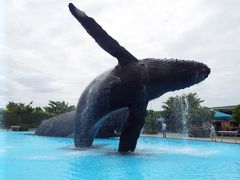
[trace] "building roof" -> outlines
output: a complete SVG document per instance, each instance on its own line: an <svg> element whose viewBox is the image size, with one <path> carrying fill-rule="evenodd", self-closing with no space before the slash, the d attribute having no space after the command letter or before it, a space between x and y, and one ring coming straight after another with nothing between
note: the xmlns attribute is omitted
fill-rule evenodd
<svg viewBox="0 0 240 180"><path fill-rule="evenodd" d="M238 105L227 105L229 106L224 106L212 107L212 109L221 109L232 110Z"/></svg>
<svg viewBox="0 0 240 180"><path fill-rule="evenodd" d="M232 120L232 116L218 111L214 110L214 119L217 120Z"/></svg>
<svg viewBox="0 0 240 180"><path fill-rule="evenodd" d="M234 112L233 111L237 105L227 105L229 106L224 106L212 107L210 108L224 113L225 113L229 115L230 115Z"/></svg>

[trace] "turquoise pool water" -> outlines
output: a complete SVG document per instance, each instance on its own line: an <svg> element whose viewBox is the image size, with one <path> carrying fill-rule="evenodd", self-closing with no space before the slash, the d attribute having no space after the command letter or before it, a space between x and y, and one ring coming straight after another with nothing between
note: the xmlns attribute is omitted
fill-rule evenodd
<svg viewBox="0 0 240 180"><path fill-rule="evenodd" d="M6 132L0 132L0 179L15 180L15 179L24 180L32 179L35 180L65 180L104 179L108 180L129 179L133 180L142 179L208 179L240 179L240 145L209 142L202 142L198 141L151 138L144 137L140 138L137 148L136 153L129 155L121 155L116 152L118 145L118 138L106 139L96 139L94 142L94 147L90 149L76 150L72 147L73 141L67 138L57 138L41 137L30 135L26 135L26 133Z"/></svg>

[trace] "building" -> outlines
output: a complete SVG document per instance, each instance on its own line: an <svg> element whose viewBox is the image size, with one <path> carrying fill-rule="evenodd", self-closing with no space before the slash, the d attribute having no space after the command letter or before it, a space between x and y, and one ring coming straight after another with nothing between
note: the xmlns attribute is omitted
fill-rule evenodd
<svg viewBox="0 0 240 180"><path fill-rule="evenodd" d="M216 113L215 112L215 117L213 121L216 126L217 130L232 131L238 130L239 126L240 125L231 118L229 118L232 114L234 110L237 105L232 105L230 106L224 106L214 107L210 108L213 109Z"/></svg>
<svg viewBox="0 0 240 180"><path fill-rule="evenodd" d="M211 107L211 109L213 109L217 111L219 111L226 114L231 115L232 115L233 111L237 105L231 105L229 106L223 106L215 107Z"/></svg>

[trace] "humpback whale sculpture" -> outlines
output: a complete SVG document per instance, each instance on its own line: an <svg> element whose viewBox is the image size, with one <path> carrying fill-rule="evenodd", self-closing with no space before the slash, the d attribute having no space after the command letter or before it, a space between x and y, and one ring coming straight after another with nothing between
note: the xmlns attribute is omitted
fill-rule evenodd
<svg viewBox="0 0 240 180"><path fill-rule="evenodd" d="M198 83L204 80L210 72L210 70L205 64L194 61L171 59L156 59L150 58L139 60L118 43L118 42L106 33L102 28L93 18L89 17L83 12L70 3L69 8L72 14L81 24L84 27L88 34L92 36L98 44L102 48L118 60L118 65L112 69L100 75L85 89L80 98L77 107L77 111L75 117L75 133L74 142L76 147L86 147L91 146L95 136L101 125L107 118L109 115L125 108L128 115L127 120L121 133L118 151L121 152L133 152L135 149L138 137L143 126L147 106L149 101L157 98L167 92L182 89Z"/></svg>

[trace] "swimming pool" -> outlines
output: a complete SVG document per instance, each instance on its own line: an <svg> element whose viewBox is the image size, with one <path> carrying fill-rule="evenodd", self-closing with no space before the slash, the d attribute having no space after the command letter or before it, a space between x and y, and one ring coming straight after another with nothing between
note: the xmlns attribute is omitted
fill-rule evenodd
<svg viewBox="0 0 240 180"><path fill-rule="evenodd" d="M0 132L0 179L16 180L29 179L44 180L49 179L64 180L105 179L109 180L128 179L222 179L240 179L240 145L184 140L167 139L155 138L141 137L137 146L136 152L130 155L121 155L116 152L119 140L117 138L105 139L95 139L93 148L81 150L75 150L72 146L74 140L67 138L57 138L33 136L31 133L17 132Z"/></svg>

